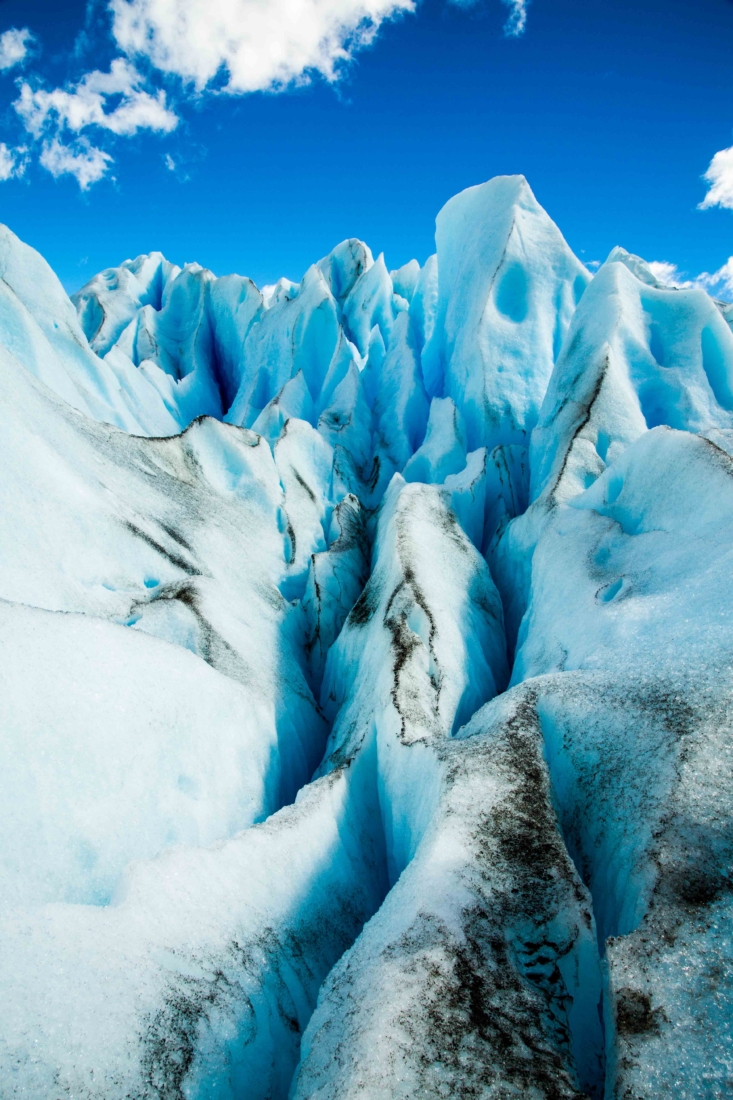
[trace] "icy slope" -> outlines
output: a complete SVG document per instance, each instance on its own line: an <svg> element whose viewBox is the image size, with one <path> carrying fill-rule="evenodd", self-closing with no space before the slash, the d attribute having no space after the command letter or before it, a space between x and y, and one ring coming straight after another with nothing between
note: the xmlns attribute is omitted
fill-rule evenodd
<svg viewBox="0 0 733 1100"><path fill-rule="evenodd" d="M592 279L520 177L501 177L454 197L437 216L436 255L392 271L359 240L345 240L295 282L266 288L151 253L96 275L70 302L45 262L4 228L0 236L0 454L0 711L0 939L0 1097L102 1100L257 1100L424 1097L651 1100L672 1095L721 1100L733 1089L732 733L733 339L724 310L701 291L661 288L644 261L617 247Z"/></svg>

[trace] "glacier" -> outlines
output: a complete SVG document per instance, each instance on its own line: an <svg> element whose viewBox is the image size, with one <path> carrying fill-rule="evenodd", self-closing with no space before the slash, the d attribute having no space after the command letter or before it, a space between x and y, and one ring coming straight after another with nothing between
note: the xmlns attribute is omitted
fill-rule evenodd
<svg viewBox="0 0 733 1100"><path fill-rule="evenodd" d="M391 270L358 239L345 240L301 278L266 287L149 253L98 274L70 299L42 256L0 227L0 623L0 868L0 1097L51 1100L512 1100L722 1100L733 1092L733 340L730 307L699 290L663 287L643 260L618 246L591 276L521 176L499 177L454 196L437 215L435 256Z"/></svg>

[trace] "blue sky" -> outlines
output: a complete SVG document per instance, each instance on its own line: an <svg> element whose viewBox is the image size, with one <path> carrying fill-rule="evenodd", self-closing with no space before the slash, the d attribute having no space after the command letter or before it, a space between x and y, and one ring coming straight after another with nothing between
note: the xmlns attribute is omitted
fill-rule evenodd
<svg viewBox="0 0 733 1100"><path fill-rule="evenodd" d="M346 236L360 236L394 268L414 256L422 263L433 249L434 216L451 194L499 173L522 172L581 260L603 260L614 244L677 267L676 279L720 270L733 251L733 123L733 4L728 0L531 0L480 0L472 5L424 0L408 12L409 0L269 0L265 7L246 0L0 0L0 32L28 29L33 37L0 38L0 175L0 219L43 253L71 291L100 269L156 248L178 263L195 259L220 274L237 271L265 284L282 275L298 280L306 267ZM371 39L355 24L366 10L379 25ZM714 190L702 177L717 152ZM707 193L723 203L699 209ZM175 12L192 15L188 26L175 22Z"/></svg>

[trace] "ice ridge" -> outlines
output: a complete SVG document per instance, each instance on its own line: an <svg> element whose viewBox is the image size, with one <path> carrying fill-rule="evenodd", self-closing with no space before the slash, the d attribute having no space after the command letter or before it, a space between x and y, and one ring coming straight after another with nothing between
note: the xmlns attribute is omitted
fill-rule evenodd
<svg viewBox="0 0 733 1100"><path fill-rule="evenodd" d="M295 282L263 286L149 253L98 274L70 300L43 258L0 227L0 555L0 823L3 896L0 912L0 1098L104 1100L509 1100L659 1100L669 1096L722 1100L733 1091L733 595L733 341L728 308L700 290L661 287L643 260L618 247L594 276L578 261L522 176L500 177L454 196L437 216L435 256L391 270L358 239L345 240Z"/></svg>

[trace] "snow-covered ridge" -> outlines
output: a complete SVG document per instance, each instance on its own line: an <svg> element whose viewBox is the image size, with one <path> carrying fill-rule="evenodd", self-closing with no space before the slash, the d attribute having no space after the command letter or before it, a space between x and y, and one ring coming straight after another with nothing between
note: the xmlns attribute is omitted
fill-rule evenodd
<svg viewBox="0 0 733 1100"><path fill-rule="evenodd" d="M454 197L437 216L436 255L391 272L360 240L344 241L301 278L265 287L151 253L99 274L70 300L40 255L0 229L0 535L1 705L0 1097L198 1100L461 1098L725 1098L733 1088L732 787L733 336L722 308L701 290L660 287L644 261L617 247L592 279L521 177L500 177Z"/></svg>

